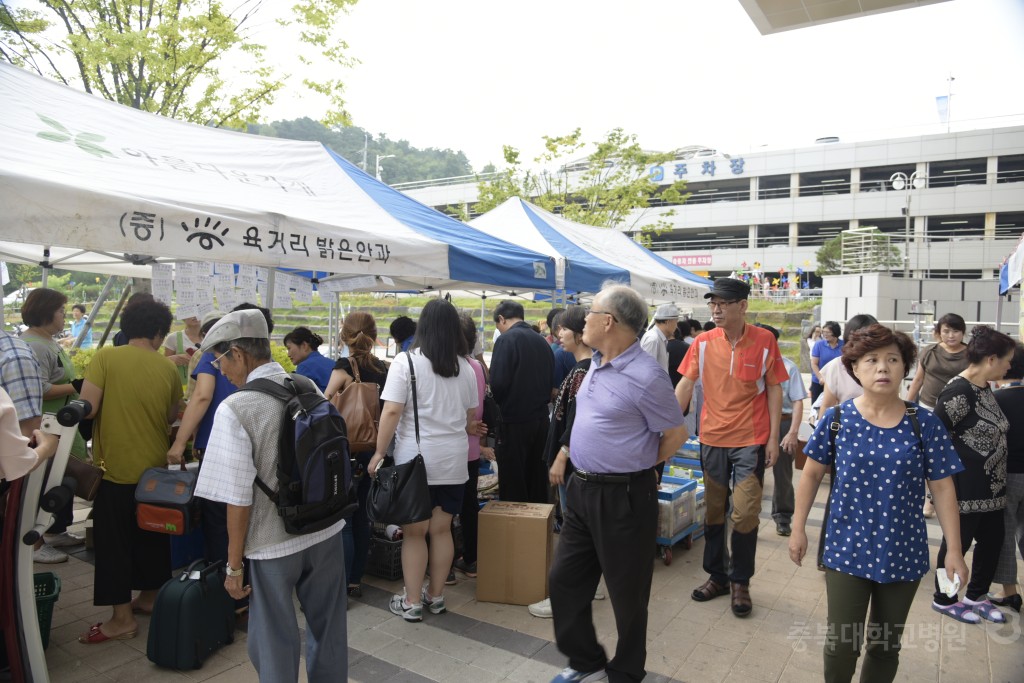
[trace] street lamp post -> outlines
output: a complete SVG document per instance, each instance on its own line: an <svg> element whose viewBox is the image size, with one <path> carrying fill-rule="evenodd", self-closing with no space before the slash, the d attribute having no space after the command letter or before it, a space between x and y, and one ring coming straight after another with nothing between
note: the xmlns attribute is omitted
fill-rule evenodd
<svg viewBox="0 0 1024 683"><path fill-rule="evenodd" d="M910 258L911 224L911 191L924 186L926 178L915 171L909 175L902 172L896 172L890 178L890 182L894 190L905 190L905 204L904 208L905 222L904 278L909 278L910 270L909 266Z"/></svg>
<svg viewBox="0 0 1024 683"><path fill-rule="evenodd" d="M382 180L381 175L381 162L382 160L395 157L397 155L391 154L386 155L378 155L376 158L376 171L375 176L378 181Z"/></svg>

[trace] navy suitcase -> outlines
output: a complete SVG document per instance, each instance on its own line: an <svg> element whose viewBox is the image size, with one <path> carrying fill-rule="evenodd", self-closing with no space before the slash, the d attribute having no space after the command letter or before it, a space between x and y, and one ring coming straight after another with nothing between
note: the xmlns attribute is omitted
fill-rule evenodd
<svg viewBox="0 0 1024 683"><path fill-rule="evenodd" d="M157 665L180 670L200 668L207 657L222 646L233 642L235 619L235 603L224 587L224 562L209 563L202 559L195 561L179 576L165 583L157 595L150 624L147 647L147 658Z"/></svg>

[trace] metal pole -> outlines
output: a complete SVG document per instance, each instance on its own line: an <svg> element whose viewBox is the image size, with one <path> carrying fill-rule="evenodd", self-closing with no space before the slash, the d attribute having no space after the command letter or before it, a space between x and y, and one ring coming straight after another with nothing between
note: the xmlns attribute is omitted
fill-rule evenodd
<svg viewBox="0 0 1024 683"><path fill-rule="evenodd" d="M911 224L910 209L911 205L910 182L908 181L905 206L905 232L904 279L908 279L910 270L910 248Z"/></svg>
<svg viewBox="0 0 1024 683"><path fill-rule="evenodd" d="M112 328L117 321L120 313L133 288L133 281L129 281L123 290L121 295L97 345L97 349L103 347Z"/></svg>
<svg viewBox="0 0 1024 683"><path fill-rule="evenodd" d="M41 287L46 288L47 286L48 276L50 268L50 251L49 247L44 247L44 259L41 264Z"/></svg>
<svg viewBox="0 0 1024 683"><path fill-rule="evenodd" d="M110 276L101 291L87 319L83 328L73 342L72 349L79 349L84 338L92 328L95 317L108 296L113 284L114 276Z"/></svg>

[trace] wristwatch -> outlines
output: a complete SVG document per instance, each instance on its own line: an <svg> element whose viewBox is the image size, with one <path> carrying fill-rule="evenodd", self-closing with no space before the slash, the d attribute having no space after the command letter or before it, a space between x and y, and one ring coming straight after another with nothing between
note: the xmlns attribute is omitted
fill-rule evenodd
<svg viewBox="0 0 1024 683"><path fill-rule="evenodd" d="M233 569L230 565L226 565L226 575L229 577L239 577L243 575L244 571L244 563L239 565L239 569Z"/></svg>

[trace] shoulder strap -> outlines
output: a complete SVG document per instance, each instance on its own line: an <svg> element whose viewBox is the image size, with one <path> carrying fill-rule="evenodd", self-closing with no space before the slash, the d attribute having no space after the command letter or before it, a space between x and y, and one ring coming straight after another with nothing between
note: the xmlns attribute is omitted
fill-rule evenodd
<svg viewBox="0 0 1024 683"><path fill-rule="evenodd" d="M421 451L420 444L420 437L418 415L418 407L417 396L416 377L411 354L407 352L407 359L409 364L413 403L414 415L415 436L417 444L417 451Z"/></svg>
<svg viewBox="0 0 1024 683"><path fill-rule="evenodd" d="M259 378L246 383L239 391L255 391L269 395L281 401L286 402L295 396L295 393L284 386L267 378Z"/></svg>
<svg viewBox="0 0 1024 683"><path fill-rule="evenodd" d="M918 406L910 401L904 401L906 408L906 412L911 422L915 434L921 444L923 452L924 447L924 443L919 419L917 414Z"/></svg>
<svg viewBox="0 0 1024 683"><path fill-rule="evenodd" d="M349 363L352 377L356 383L361 383L361 379L360 374L358 367L358 361L354 358L350 356L349 359Z"/></svg>
<svg viewBox="0 0 1024 683"><path fill-rule="evenodd" d="M836 436L840 429L842 423L841 404L837 404L834 415L833 420L829 425L829 446L830 458L834 467L836 458L836 449L835 444Z"/></svg>

